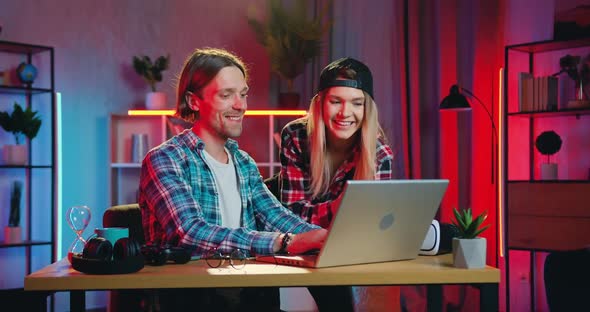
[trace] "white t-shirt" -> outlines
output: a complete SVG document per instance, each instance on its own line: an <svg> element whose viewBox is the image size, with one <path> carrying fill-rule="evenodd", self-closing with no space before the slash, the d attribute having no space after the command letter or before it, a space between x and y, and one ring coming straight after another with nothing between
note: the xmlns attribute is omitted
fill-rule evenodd
<svg viewBox="0 0 590 312"><path fill-rule="evenodd" d="M213 173L218 192L219 198L218 202L222 221L222 226L230 228L239 228L241 225L241 198L238 188L238 184L236 172L234 164L227 148L225 151L228 155L228 163L226 164L219 162L204 150L203 153L205 161L209 166Z"/></svg>

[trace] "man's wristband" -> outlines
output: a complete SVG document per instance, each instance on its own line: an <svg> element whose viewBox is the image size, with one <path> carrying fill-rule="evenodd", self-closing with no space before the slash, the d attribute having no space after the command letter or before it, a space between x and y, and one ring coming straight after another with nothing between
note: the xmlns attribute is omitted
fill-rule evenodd
<svg viewBox="0 0 590 312"><path fill-rule="evenodd" d="M280 248L279 253L287 253L287 248L291 242L292 240L292 234L290 233L285 233L282 239Z"/></svg>

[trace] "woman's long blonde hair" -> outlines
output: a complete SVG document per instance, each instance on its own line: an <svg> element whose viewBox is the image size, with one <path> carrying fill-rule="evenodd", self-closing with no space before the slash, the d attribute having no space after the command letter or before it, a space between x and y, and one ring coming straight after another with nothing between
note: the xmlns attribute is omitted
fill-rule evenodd
<svg viewBox="0 0 590 312"><path fill-rule="evenodd" d="M328 154L326 138L326 129L323 117L323 107L326 94L328 90L324 90L319 92L312 98L309 111L307 129L309 135L310 147L311 190L313 199L327 192L329 188L332 178L330 170L331 166L331 160ZM383 136L383 132L378 121L378 113L376 104L370 95L363 91L365 99L364 106L364 115L359 133L354 133L360 145L360 154L355 169L354 180L373 180L375 177L376 155L377 144L378 138Z"/></svg>

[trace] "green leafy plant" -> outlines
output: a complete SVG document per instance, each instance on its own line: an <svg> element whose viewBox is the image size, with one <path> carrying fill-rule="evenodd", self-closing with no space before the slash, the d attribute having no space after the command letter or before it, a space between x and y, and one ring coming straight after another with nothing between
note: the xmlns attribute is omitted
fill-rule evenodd
<svg viewBox="0 0 590 312"><path fill-rule="evenodd" d="M163 78L162 73L164 70L168 69L170 56L161 56L156 59L153 63L149 56L144 55L142 56L133 56L133 67L137 74L139 74L150 86L152 92L156 92L156 84L162 81Z"/></svg>
<svg viewBox="0 0 590 312"><path fill-rule="evenodd" d="M544 131L536 138L535 142L535 146L540 153L547 156L547 160L549 164L550 161L549 157L559 151L562 145L562 141L560 136L554 131Z"/></svg>
<svg viewBox="0 0 590 312"><path fill-rule="evenodd" d="M331 25L331 21L324 21L331 7L331 1L326 2L316 18L309 18L307 5L308 1L296 1L292 8L283 7L280 0L268 0L268 12L266 21L260 21L254 17L257 13L254 8L249 8L248 22L256 35L257 42L263 46L269 56L272 70L282 78L286 80L289 91L293 90L293 80L304 71L306 64L321 53L323 36L327 33Z"/></svg>
<svg viewBox="0 0 590 312"><path fill-rule="evenodd" d="M8 225L10 227L18 227L20 223L20 207L22 191L22 182L18 181L14 181L11 193L10 204L9 222Z"/></svg>
<svg viewBox="0 0 590 312"><path fill-rule="evenodd" d="M31 140L36 137L40 128L42 122L40 118L37 117L37 111L32 111L30 107L27 107L24 111L19 104L15 102L13 112L9 116L8 112L0 112L0 125L4 130L13 134L17 145L21 143L22 136L24 136Z"/></svg>
<svg viewBox="0 0 590 312"><path fill-rule="evenodd" d="M452 221L457 228L459 232L458 238L465 239L471 239L475 238L489 227L489 225L481 226L487 217L487 212L482 213L473 219L471 208L466 209L459 211L455 208L453 208L454 212L455 220Z"/></svg>

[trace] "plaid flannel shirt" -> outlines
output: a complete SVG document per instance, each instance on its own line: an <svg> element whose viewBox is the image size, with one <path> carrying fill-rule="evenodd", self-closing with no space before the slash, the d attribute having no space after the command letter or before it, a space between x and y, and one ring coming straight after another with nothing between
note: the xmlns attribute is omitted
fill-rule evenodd
<svg viewBox="0 0 590 312"><path fill-rule="evenodd" d="M359 155L360 148L357 147L352 156L348 159L337 169L327 192L317 197L312 199L311 183L310 152L309 140L307 130L307 117L302 117L287 124L283 129L281 135L281 146L280 199L285 206L308 222L326 228L330 225L333 214L332 202L340 195L344 188L346 181L354 178L355 165ZM391 148L380 138L377 143L376 166L375 180L385 180L393 178L392 168L393 154Z"/></svg>
<svg viewBox="0 0 590 312"><path fill-rule="evenodd" d="M245 152L239 149L236 141L228 140L226 146L235 164L242 207L241 228L233 229L221 226L221 217L218 205L218 193L213 174L203 158L204 143L192 130L185 130L149 152L143 160L140 179L139 204L141 208L144 232L148 243L167 244L189 248L196 255L202 255L215 247L224 252L230 252L237 248L255 254L270 254L273 250L273 244L281 232L299 233L318 228L305 222L281 205L264 184L254 160Z"/></svg>

